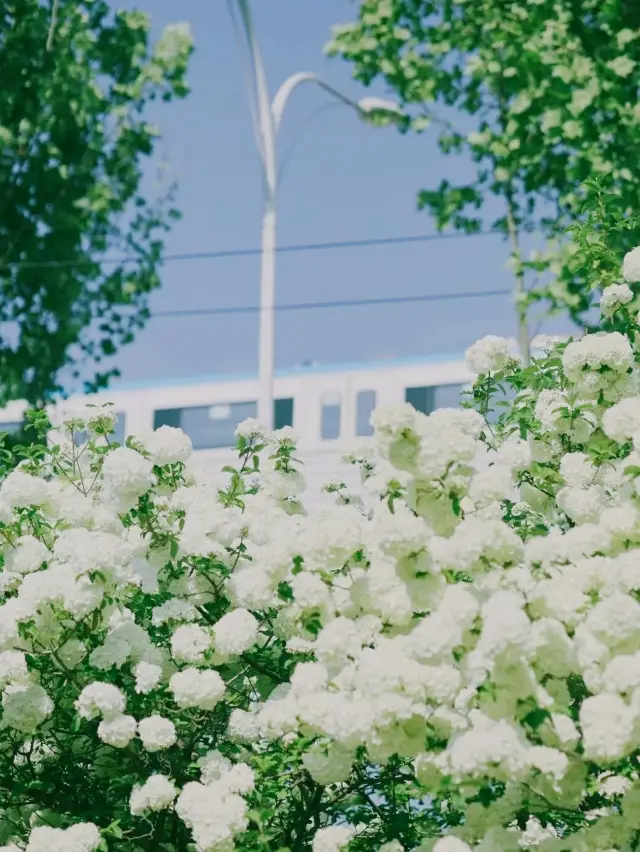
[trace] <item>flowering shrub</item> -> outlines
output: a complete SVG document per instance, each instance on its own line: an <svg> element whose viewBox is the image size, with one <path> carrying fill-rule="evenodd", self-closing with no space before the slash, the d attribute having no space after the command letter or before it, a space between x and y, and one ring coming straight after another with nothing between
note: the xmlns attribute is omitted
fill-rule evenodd
<svg viewBox="0 0 640 852"><path fill-rule="evenodd" d="M186 434L168 427L114 445L109 408L63 413L46 448L33 446L0 485L0 525L3 565L0 575L0 842L3 852L227 852L231 850L485 852L634 852L640 845L640 350L627 292L640 278L637 253L623 265L629 282L603 294L603 309L617 330L547 346L528 368L521 367L505 341L491 336L468 350L469 366L478 372L469 407L423 415L408 405L376 410L374 443L350 460L362 467L363 496L333 484L336 502L307 515L300 497L305 485L290 429L265 436L253 420L238 428L238 465L213 478L199 470ZM487 420L508 385L516 398ZM50 429L43 414L32 416L36 432ZM87 431L89 442L76 447L74 432Z"/></svg>

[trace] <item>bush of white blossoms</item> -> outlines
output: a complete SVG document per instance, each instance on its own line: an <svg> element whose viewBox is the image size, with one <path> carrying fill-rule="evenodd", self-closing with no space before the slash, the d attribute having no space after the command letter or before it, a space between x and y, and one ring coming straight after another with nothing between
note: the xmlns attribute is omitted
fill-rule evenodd
<svg viewBox="0 0 640 852"><path fill-rule="evenodd" d="M0 485L0 529L3 563L0 575L0 843L3 852L165 852L251 850L419 852L633 852L640 847L640 351L628 284L614 284L601 306L617 330L548 346L524 369L501 338L485 338L468 351L469 366L478 373L471 407L420 414L408 405L376 410L374 443L351 461L362 466L365 500L333 484L336 501L307 514L299 497L305 484L290 429L265 436L253 420L238 428L239 465L214 479L200 470L186 435L167 426L118 446L110 438L114 418L107 408L68 415L47 448L29 451ZM623 271L629 285L640 281L640 249L626 257ZM488 416L508 386L516 397L499 418ZM87 430L89 442L76 447L72 432ZM42 414L33 416L36 430L49 428Z"/></svg>

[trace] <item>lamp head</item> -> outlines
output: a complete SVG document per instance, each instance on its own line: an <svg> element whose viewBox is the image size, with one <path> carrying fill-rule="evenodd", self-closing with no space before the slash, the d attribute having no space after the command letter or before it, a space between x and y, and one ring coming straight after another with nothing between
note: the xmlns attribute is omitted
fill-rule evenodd
<svg viewBox="0 0 640 852"><path fill-rule="evenodd" d="M371 96L360 99L357 103L357 107L361 118L364 122L380 126L385 126L393 123L400 124L404 118L403 114L399 106L393 101L381 98Z"/></svg>
<svg viewBox="0 0 640 852"><path fill-rule="evenodd" d="M363 98L358 101L358 106L363 113L383 112L396 115L400 115L401 113L399 106L393 101L381 98L371 96Z"/></svg>

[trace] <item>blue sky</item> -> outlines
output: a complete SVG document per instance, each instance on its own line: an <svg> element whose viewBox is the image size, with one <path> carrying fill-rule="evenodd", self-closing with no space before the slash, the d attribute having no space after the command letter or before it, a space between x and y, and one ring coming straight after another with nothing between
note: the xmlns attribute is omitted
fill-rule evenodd
<svg viewBox="0 0 640 852"><path fill-rule="evenodd" d="M262 196L260 170L254 145L241 57L225 0L139 0L132 4L151 14L157 32L169 21L189 20L197 44L190 72L191 95L184 101L154 108L153 118L165 136L157 153L168 162L168 175L179 183L178 204L184 215L167 239L167 253L177 253L252 248L259 246ZM289 104L280 139L281 153L296 139L279 194L279 244L353 240L433 232L429 215L416 211L416 190L437 185L442 177L459 180L471 171L469 163L440 155L430 134L405 138L391 128L368 128L345 106L322 110L299 138L296 134L310 114L330 100L312 87L301 87ZM483 299L299 311L277 314L276 366L284 368L309 360L326 363L461 351L484 333L514 334L513 308L508 296ZM415 244L278 255L277 302L282 303L428 294L510 287L506 248L498 236ZM254 314L152 319L133 344L120 350L115 360L125 382L218 373L247 373L256 370L258 317ZM253 14L272 93L292 72L312 70L355 99L368 94L385 95L384 89L367 91L351 78L351 66L338 59L325 59L322 50L333 24L352 20L356 5L348 0L253 0ZM152 310L197 309L258 304L259 262L258 257L167 262L163 270L163 288L152 297Z"/></svg>

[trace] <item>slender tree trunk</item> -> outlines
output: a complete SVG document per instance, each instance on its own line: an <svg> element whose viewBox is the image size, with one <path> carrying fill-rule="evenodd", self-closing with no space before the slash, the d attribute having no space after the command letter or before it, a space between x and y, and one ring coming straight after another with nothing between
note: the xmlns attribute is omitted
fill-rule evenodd
<svg viewBox="0 0 640 852"><path fill-rule="evenodd" d="M524 272L521 267L521 254L519 242L519 234L516 219L516 206L512 181L508 180L505 193L507 228L509 240L511 247L511 255L516 264L515 273L515 285L514 289L517 325L517 336L520 352L524 365L528 366L530 362L530 343L527 316L526 293ZM499 119L503 132L507 129L507 101L503 91L498 91L498 107Z"/></svg>
<svg viewBox="0 0 640 852"><path fill-rule="evenodd" d="M59 4L59 0L53 0L53 3L46 46L47 53L52 50L58 18Z"/></svg>
<svg viewBox="0 0 640 852"><path fill-rule="evenodd" d="M524 273L520 265L521 256L518 231L515 219L511 190L509 189L507 196L507 224L509 239L511 245L512 255L516 263L515 276L515 286L514 290L516 303L516 310L518 329L518 343L523 361L526 367L530 362L530 344L527 317L527 309L525 301L526 294Z"/></svg>

